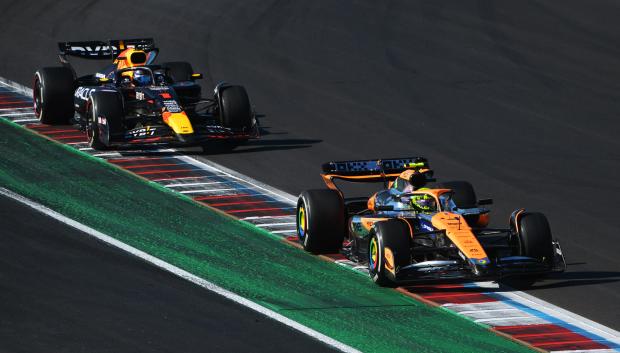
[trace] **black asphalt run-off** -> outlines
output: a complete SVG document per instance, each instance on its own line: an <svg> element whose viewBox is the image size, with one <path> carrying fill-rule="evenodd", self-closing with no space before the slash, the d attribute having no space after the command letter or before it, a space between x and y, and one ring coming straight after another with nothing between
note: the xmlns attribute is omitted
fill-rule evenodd
<svg viewBox="0 0 620 353"><path fill-rule="evenodd" d="M134 257L6 197L0 196L0 352L281 352L285 351L314 352L332 352L330 348L308 336Z"/></svg>
<svg viewBox="0 0 620 353"><path fill-rule="evenodd" d="M57 41L153 36L162 51L160 60L189 60L197 71L205 73L207 87L224 80L245 85L256 108L263 114L264 138L232 153L205 157L296 195L303 189L320 187L320 163L330 160L422 155L428 158L441 180L471 180L481 197L494 197L495 224L505 226L511 210L521 207L543 212L549 217L555 237L561 240L569 265L569 272L536 285L529 293L611 327L620 330L620 255L618 203L620 196L620 145L617 135L620 130L620 5L614 1L355 1L161 1L139 2L109 1L51 1L29 2L3 0L3 20L0 24L0 74L29 86L35 68L57 64Z"/></svg>

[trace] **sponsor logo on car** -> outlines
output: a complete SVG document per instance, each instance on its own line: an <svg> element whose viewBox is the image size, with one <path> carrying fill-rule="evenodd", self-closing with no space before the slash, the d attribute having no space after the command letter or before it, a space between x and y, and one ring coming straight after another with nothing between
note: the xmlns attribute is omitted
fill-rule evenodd
<svg viewBox="0 0 620 353"><path fill-rule="evenodd" d="M75 91L74 95L75 97L83 100L87 100L89 98L90 94L94 89L92 88L80 87Z"/></svg>
<svg viewBox="0 0 620 353"><path fill-rule="evenodd" d="M126 133L126 138L137 138L150 137L155 135L157 129L155 127L145 126L147 127L138 128L131 130Z"/></svg>
<svg viewBox="0 0 620 353"><path fill-rule="evenodd" d="M177 113L182 111L180 107L176 101L174 100L164 100L163 103L167 111L171 113Z"/></svg>

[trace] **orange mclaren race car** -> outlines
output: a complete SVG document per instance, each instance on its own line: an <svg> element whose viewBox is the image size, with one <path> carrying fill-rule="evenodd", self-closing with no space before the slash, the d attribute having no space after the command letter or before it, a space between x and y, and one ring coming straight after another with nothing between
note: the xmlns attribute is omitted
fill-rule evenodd
<svg viewBox="0 0 620 353"><path fill-rule="evenodd" d="M159 143L186 145L200 145L207 149L229 149L259 135L258 122L245 89L241 86L221 83L216 86L212 98L202 98L201 87L195 82L203 76L194 72L191 65L186 62L170 62L154 64L158 51L152 39L127 39L111 41L63 42L59 43L61 66L40 68L35 74L33 92L35 114L43 124L64 124L72 122L80 126L87 134L90 146L95 149L104 149L117 145ZM68 55L86 59L110 60L110 64L97 73L78 77L74 69L67 59Z"/></svg>
<svg viewBox="0 0 620 353"><path fill-rule="evenodd" d="M553 239L547 219L543 214L519 209L513 212L507 229L489 229L489 210L483 206L493 203L490 199L478 200L471 184L464 181L434 183L433 174L425 158L408 158L332 162L324 164L322 177L329 188L303 191L299 197L297 207L297 231L299 239L307 251L315 253L343 252L350 260L367 265L371 278L380 285L389 286L408 281L459 279L473 280L498 279L508 276L522 276L533 278L552 272L563 272L566 266L559 243ZM335 180L354 182L384 182L384 189L364 198L345 198L336 185Z"/></svg>

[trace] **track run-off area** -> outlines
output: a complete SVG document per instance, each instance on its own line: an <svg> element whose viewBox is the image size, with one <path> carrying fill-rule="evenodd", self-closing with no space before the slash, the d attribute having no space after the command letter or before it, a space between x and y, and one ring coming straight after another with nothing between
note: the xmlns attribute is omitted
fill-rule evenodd
<svg viewBox="0 0 620 353"><path fill-rule="evenodd" d="M147 181L190 198L197 202L221 211L233 217L270 233L293 245L297 244L295 233L295 197L217 164L198 160L192 156L174 149L164 149L96 151L89 147L84 134L72 126L55 126L39 124L29 108L28 88L3 79L2 97L16 106L1 111L0 116L51 140L58 142L119 167ZM540 350L547 351L611 352L620 349L620 333L614 330L540 300L528 294L510 289L491 282L459 284L416 285L398 288L397 291L427 305L436 306L462 316L503 336L508 337ZM366 275L366 268L349 261L339 253L322 257L355 271ZM420 339L435 340L431 337L417 337L414 342Z"/></svg>
<svg viewBox="0 0 620 353"><path fill-rule="evenodd" d="M148 3L55 1L31 3L7 0L0 28L0 75L28 87L36 68L57 65L57 41L152 36L162 51L161 61L186 60L206 76L204 91L220 80L245 85L256 108L262 114L263 138L227 154L211 155L166 149L94 152L88 149L81 134L70 127L41 126L33 119L29 91L14 84L4 85L0 97L2 117L82 152L108 162L149 181L152 188L221 210L282 244L294 235L293 200L302 189L321 187L320 164L327 161L418 155L427 157L440 180L471 180L480 197L494 197L493 218L502 227L511 210L521 207L546 214L568 260L568 272L541 282L523 292L487 283L405 288L401 296L438 307L456 317L546 351L617 350L620 325L620 269L617 208L619 168L620 63L618 5L612 1L589 3L578 1L389 1L298 2L284 1L152 1ZM382 312L398 321L399 345L445 332L429 320L405 320L405 308L380 300L375 311L365 305L352 304L360 321ZM356 274L363 289L369 279L337 255L333 259L348 273ZM359 336L337 339L358 348L362 336L374 345L377 333L362 331ZM349 299L339 298L338 304L319 303L318 307L344 307ZM446 351L431 344L416 351ZM36 160L45 159L42 152L29 155ZM51 207L49 194L39 202ZM285 267L305 257L279 263ZM243 287L235 287L235 292L245 296ZM362 350L375 351L376 346L364 346ZM477 346L478 351L500 350Z"/></svg>

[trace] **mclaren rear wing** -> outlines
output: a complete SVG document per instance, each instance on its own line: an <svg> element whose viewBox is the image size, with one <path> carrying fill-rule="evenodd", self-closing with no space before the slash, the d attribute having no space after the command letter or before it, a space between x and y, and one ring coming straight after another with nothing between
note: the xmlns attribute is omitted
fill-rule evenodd
<svg viewBox="0 0 620 353"><path fill-rule="evenodd" d="M329 162L322 165L322 177L327 186L332 189L339 190L334 183L335 179L343 180L351 182L382 182L386 183L395 179L405 170L418 170L423 172L430 169L427 159L420 157L406 157L404 158L395 158L364 160L342 161Z"/></svg>
<svg viewBox="0 0 620 353"><path fill-rule="evenodd" d="M58 42L60 53L61 62L67 62L66 56L72 56L87 59L94 59L96 60L109 59L113 60L120 52L128 48L133 48L142 50L148 53L157 49L152 38L139 38L135 39L123 39L104 41L97 40L93 41L65 42Z"/></svg>

